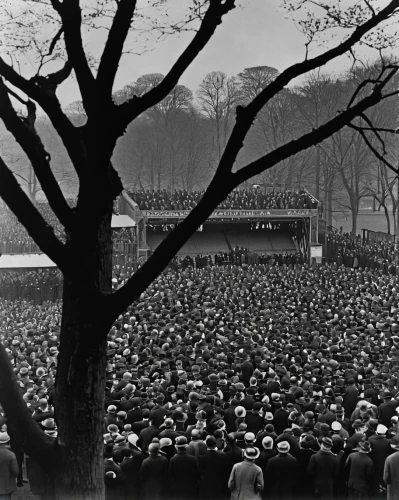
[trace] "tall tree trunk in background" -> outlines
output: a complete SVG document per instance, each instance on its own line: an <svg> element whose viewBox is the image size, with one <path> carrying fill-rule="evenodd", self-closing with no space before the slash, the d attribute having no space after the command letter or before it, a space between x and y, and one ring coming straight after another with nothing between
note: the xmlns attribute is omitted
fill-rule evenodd
<svg viewBox="0 0 399 500"><path fill-rule="evenodd" d="M328 217L326 217L326 222L327 226L332 226L332 187L330 187L328 191L328 195L327 210Z"/></svg>
<svg viewBox="0 0 399 500"><path fill-rule="evenodd" d="M320 200L320 170L321 166L320 155L320 151L319 147L316 147L316 153L315 174L315 185L316 183L315 190L315 195L316 199Z"/></svg>
<svg viewBox="0 0 399 500"><path fill-rule="evenodd" d="M388 209L385 203L383 207L384 208L384 212L386 217L387 225L387 233L390 234L391 234L391 223ZM375 201L375 198L374 199Z"/></svg>
<svg viewBox="0 0 399 500"><path fill-rule="evenodd" d="M358 207L358 201L352 198L351 201L351 205L352 225L352 229L351 231L353 235L356 235L357 233L357 227Z"/></svg>

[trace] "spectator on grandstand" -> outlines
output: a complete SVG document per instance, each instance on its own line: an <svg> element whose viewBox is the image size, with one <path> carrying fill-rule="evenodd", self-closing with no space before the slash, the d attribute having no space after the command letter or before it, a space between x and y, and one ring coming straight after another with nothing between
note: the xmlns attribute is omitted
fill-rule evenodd
<svg viewBox="0 0 399 500"><path fill-rule="evenodd" d="M317 204L314 198L305 191L300 189L296 190L276 191L264 192L258 188L252 188L248 189L238 189L229 194L225 201L220 204L218 209L240 210L285 209L308 209L317 208ZM204 191L197 191L175 190L172 194L165 189L156 191L143 189L133 191L129 193L131 197L138 205L141 210L190 210L195 207L204 194Z"/></svg>

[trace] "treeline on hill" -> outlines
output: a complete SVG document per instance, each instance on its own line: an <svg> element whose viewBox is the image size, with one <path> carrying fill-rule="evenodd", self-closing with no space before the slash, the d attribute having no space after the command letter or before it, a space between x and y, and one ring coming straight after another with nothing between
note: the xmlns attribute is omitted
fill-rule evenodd
<svg viewBox="0 0 399 500"><path fill-rule="evenodd" d="M183 85L178 85L162 102L143 114L128 127L125 136L119 140L112 160L128 189L202 189L208 184L221 157L234 123L236 108L250 100L278 75L278 70L267 66L245 68L238 76L230 77L221 71L208 73L194 92ZM398 202L394 185L394 175L383 160L396 164L398 160L398 144L394 136L383 131L366 135L370 145L378 148L380 139L385 142L386 154L385 158L377 158L356 129L347 127L314 148L291 157L252 180L263 185L288 188L308 187L323 204L328 225L332 225L333 209L351 210L353 225L352 229L355 233L360 200L365 197L373 197L385 211L390 229L388 206L392 207L394 221ZM367 66L360 65L337 77L317 71L311 74L301 84L281 92L262 109L249 134L236 164L237 168L296 138L305 131L317 128L342 110L361 81L379 74L379 62ZM38 124L38 131L51 154L53 167L64 190L73 194L77 184L75 175L60 140L47 119L41 118ZM367 113L377 128L390 129L398 127L399 105L397 98L385 100ZM115 103L120 104L134 96L140 96L160 83L163 74L146 74L114 93ZM15 146L9 146L8 157L12 155L15 171L33 199L40 194L40 186L27 163ZM85 116L81 101L70 103L66 110L74 125L85 124ZM399 83L392 81L392 89Z"/></svg>

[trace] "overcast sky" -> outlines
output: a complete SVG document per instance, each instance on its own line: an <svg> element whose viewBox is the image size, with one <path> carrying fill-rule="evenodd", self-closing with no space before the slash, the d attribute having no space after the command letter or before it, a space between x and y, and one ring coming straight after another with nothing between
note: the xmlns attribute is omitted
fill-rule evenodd
<svg viewBox="0 0 399 500"><path fill-rule="evenodd" d="M220 69L231 76L240 72L243 68L262 65L272 66L281 71L304 58L306 38L296 27L294 22L287 18L287 13L281 6L281 0L247 0L241 2L246 7L235 9L226 16L208 45L200 54L181 79L180 83L185 85L195 92L198 85L208 72ZM129 55L124 57L118 72L115 87L115 91L146 73L166 73L194 35L191 31L180 35L171 35L159 43L148 43L152 50L142 55ZM76 83L72 80L59 87L59 95L63 105L80 98ZM349 58L344 56L323 69L330 71L339 72L349 65ZM100 49L102 45L98 31L93 31L87 46L90 50ZM171 8L177 7L176 1L187 3L187 0L171 0ZM321 50L316 44L313 51L317 52ZM387 3L381 0L382 5Z"/></svg>

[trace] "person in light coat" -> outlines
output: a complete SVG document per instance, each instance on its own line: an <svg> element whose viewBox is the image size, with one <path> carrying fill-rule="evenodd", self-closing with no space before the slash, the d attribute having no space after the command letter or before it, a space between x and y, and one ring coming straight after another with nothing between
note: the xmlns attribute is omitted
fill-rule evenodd
<svg viewBox="0 0 399 500"><path fill-rule="evenodd" d="M386 458L384 469L384 481L387 485L387 500L397 500L399 497L399 436L395 436L391 439L390 444L391 447L394 451L394 453Z"/></svg>
<svg viewBox="0 0 399 500"><path fill-rule="evenodd" d="M260 453L258 449L249 447L244 452L244 461L234 465L229 479L228 486L231 492L231 500L261 500L261 491L263 491L264 486L263 471L254 462L259 457Z"/></svg>
<svg viewBox="0 0 399 500"><path fill-rule="evenodd" d="M10 500L13 492L17 489L16 480L19 474L19 469L15 455L9 448L10 436L5 432L0 432L0 499Z"/></svg>

